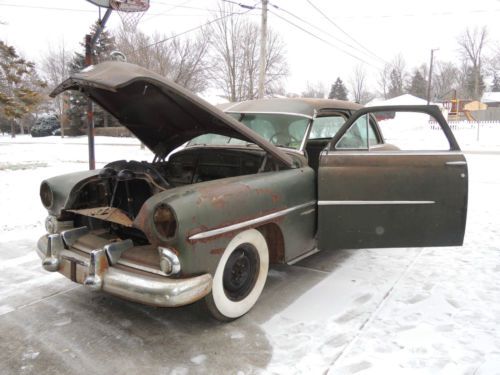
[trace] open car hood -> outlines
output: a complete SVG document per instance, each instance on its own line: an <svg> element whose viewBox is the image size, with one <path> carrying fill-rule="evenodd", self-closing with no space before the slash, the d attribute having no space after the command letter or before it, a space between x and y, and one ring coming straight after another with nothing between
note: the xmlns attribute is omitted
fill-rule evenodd
<svg viewBox="0 0 500 375"><path fill-rule="evenodd" d="M142 67L130 63L111 61L89 67L71 76L54 89L50 95L53 97L67 90L77 90L81 91L115 117L149 148L157 155L164 157L171 151L197 136L204 134L211 133L237 138L256 144L287 166L292 167L292 160L287 154L241 123L184 88L165 78Z"/></svg>

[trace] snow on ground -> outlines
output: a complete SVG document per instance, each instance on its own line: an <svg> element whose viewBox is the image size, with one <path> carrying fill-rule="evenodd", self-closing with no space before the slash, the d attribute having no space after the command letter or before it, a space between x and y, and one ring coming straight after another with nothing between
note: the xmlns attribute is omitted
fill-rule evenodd
<svg viewBox="0 0 500 375"><path fill-rule="evenodd" d="M43 223L46 213L39 200L38 191L41 180L51 176L87 168L86 138L61 138L0 137L0 270L0 337L8 337L7 341L0 340L0 373L78 373L99 372L98 362L104 364L106 370L127 368L131 374L147 367L149 373L183 372L187 373L372 374L500 374L500 170L500 133L493 127L491 137L478 142L463 134L471 143L464 148L486 154L467 154L470 177L469 211L464 247L323 251L292 266L278 266L271 269L266 287L257 305L248 315L230 324L204 323L190 308L163 310L121 301L111 296L93 294L58 275L44 272L33 250L37 238L44 232ZM152 160L151 152L141 149L136 139L96 137L97 166L116 159Z"/></svg>

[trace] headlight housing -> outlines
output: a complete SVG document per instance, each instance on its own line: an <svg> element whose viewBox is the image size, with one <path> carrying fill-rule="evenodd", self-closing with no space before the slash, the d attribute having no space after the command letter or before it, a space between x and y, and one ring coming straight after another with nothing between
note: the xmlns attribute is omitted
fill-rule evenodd
<svg viewBox="0 0 500 375"><path fill-rule="evenodd" d="M166 239L171 238L175 235L177 228L177 221L174 213L172 209L168 205L164 204L159 204L155 209L153 215L153 221L155 228L157 232L161 237Z"/></svg>
<svg viewBox="0 0 500 375"><path fill-rule="evenodd" d="M46 208L50 208L52 206L53 202L53 192L48 183L43 181L40 187L40 196L42 203Z"/></svg>

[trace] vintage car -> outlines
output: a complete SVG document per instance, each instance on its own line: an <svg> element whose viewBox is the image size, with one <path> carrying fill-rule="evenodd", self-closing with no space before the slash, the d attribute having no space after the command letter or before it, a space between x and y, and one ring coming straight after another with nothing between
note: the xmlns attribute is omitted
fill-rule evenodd
<svg viewBox="0 0 500 375"><path fill-rule="evenodd" d="M40 188L41 199L49 214L46 220L47 233L38 241L38 253L46 270L59 272L75 282L137 302L157 306L182 306L202 299L214 317L221 320L235 319L248 312L257 301L265 285L269 264L295 262L321 249L435 246L462 245L465 227L468 185L466 161L439 109L433 106L363 108L359 105L343 101L316 99L281 99L253 100L225 106L224 111L211 105L179 86L143 68L123 62L104 62L73 75L53 91L52 97L66 90L80 90L115 117L154 152L152 162L123 160L110 163L102 169L78 172L45 179ZM446 149L437 151L403 151L385 141L374 115L376 111L389 112L412 111L434 117L447 143ZM171 152L183 144L181 151Z"/></svg>

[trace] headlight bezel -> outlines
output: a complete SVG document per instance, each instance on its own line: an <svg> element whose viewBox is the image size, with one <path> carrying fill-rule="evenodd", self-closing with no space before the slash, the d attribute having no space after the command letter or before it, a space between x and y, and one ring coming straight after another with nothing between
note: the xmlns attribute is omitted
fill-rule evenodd
<svg viewBox="0 0 500 375"><path fill-rule="evenodd" d="M52 189L49 184L45 181L43 181L40 186L40 196L42 203L43 204L45 208L49 209L53 206L54 200L54 194Z"/></svg>
<svg viewBox="0 0 500 375"><path fill-rule="evenodd" d="M170 205L164 203L160 203L154 208L152 216L152 224L155 232L160 239L168 241L175 237L177 232L178 227L178 223L177 218L174 211Z"/></svg>

